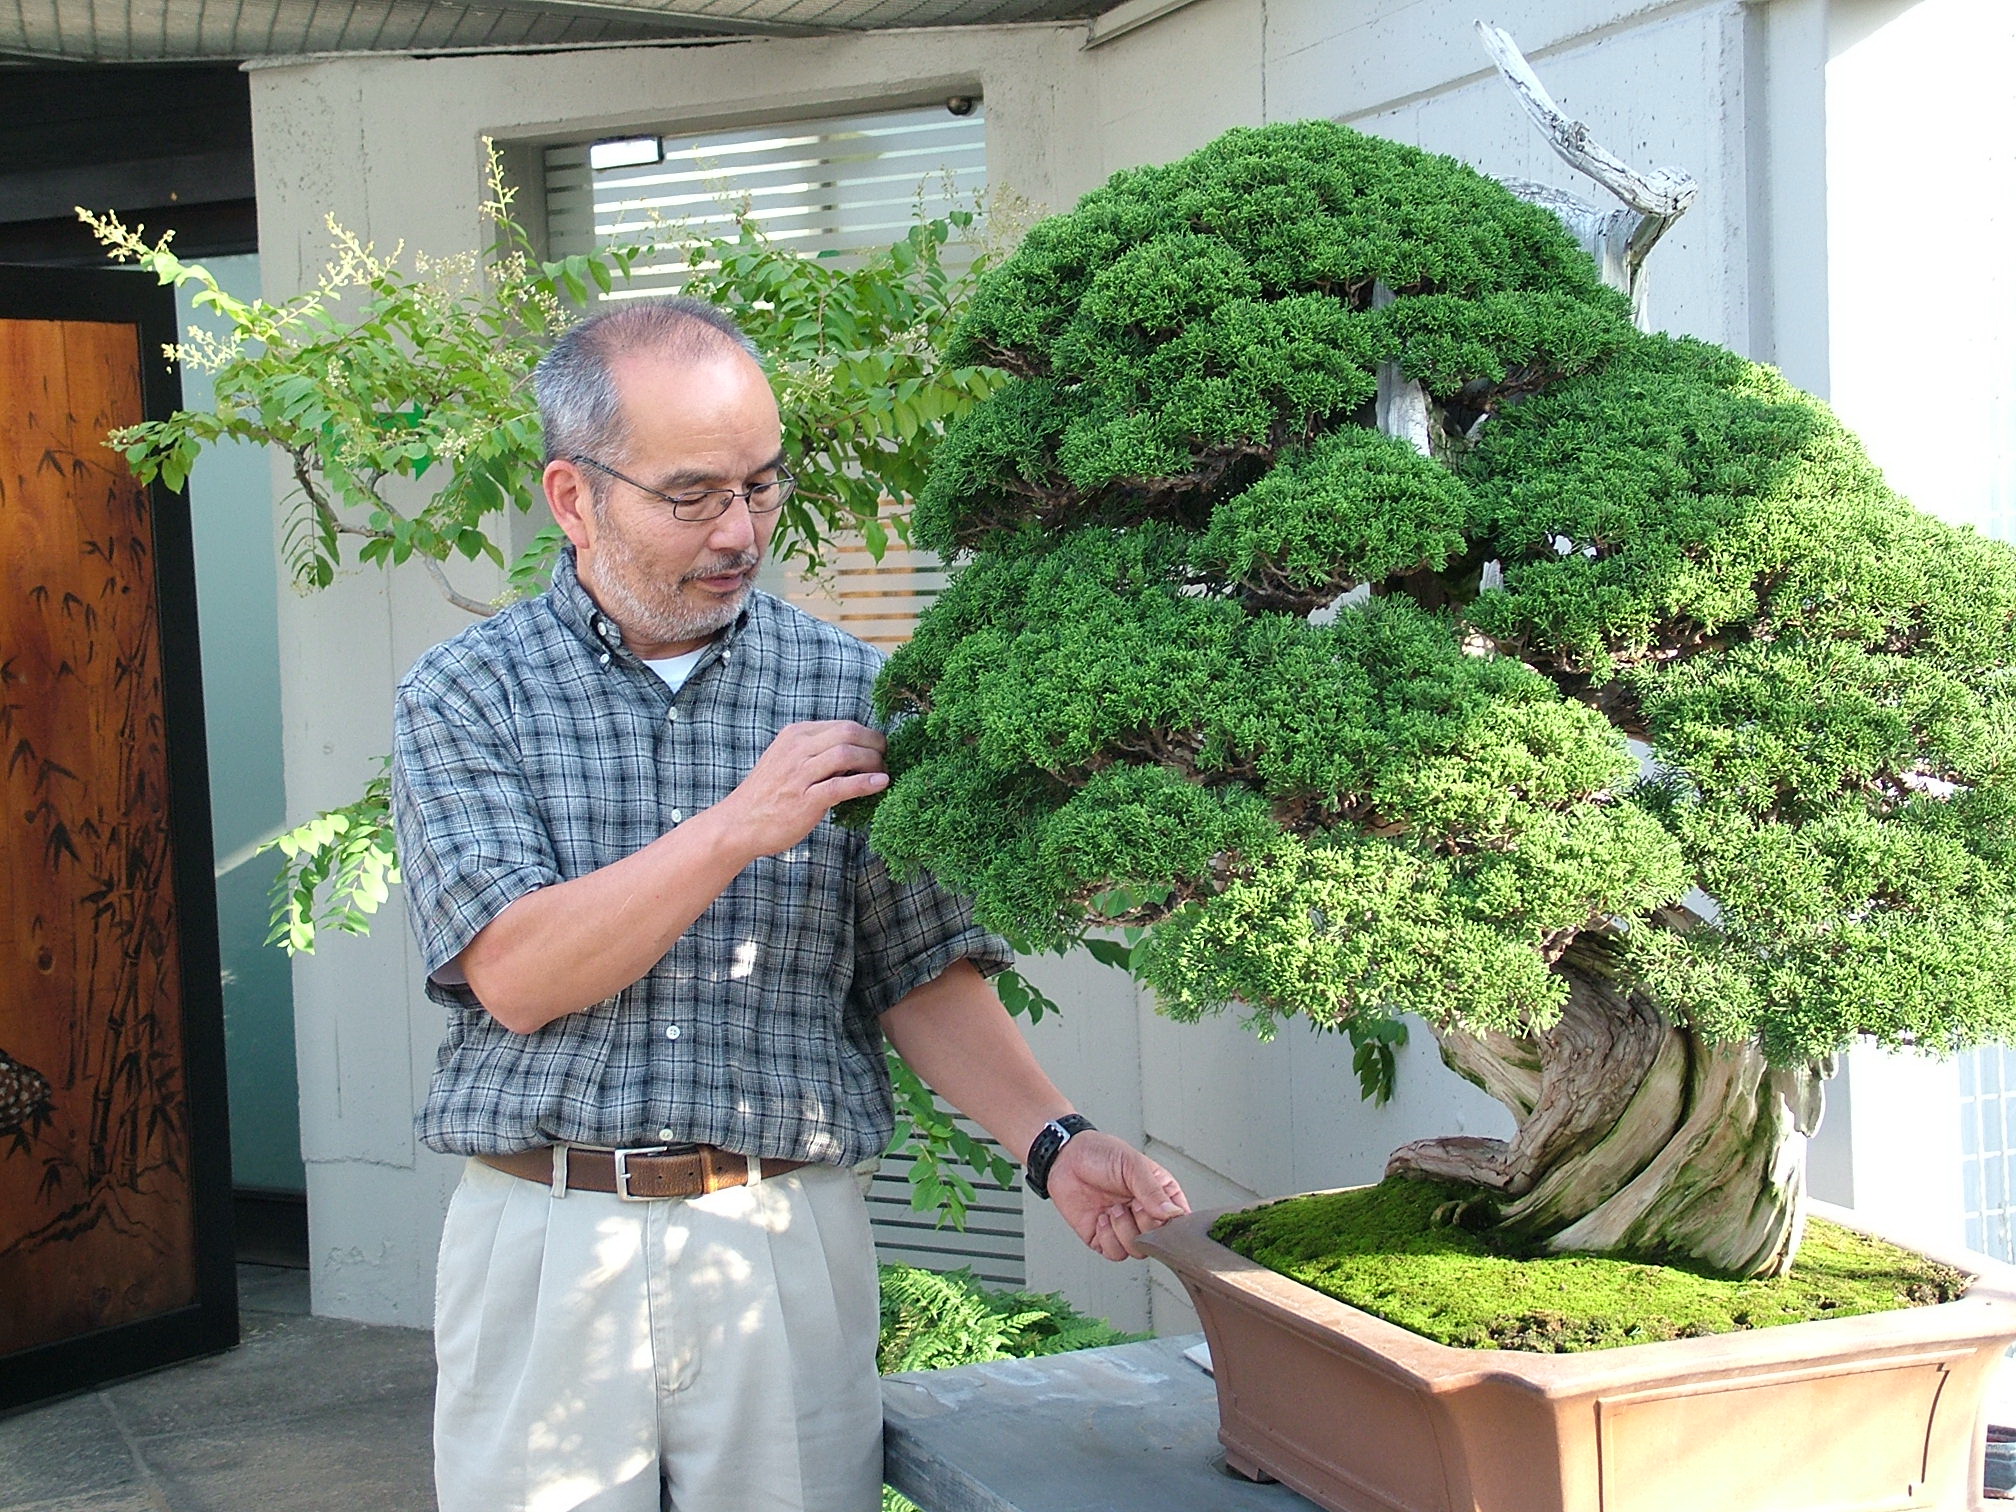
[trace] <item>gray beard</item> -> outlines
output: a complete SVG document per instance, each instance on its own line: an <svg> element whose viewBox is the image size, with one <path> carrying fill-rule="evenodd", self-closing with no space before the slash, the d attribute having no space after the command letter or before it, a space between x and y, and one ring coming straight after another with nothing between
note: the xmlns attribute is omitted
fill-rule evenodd
<svg viewBox="0 0 2016 1512"><path fill-rule="evenodd" d="M679 597L679 590L688 581L755 566L754 556L721 556L699 564L671 586L645 578L625 539L605 533L591 589L605 613L617 622L629 643L674 644L708 638L736 620L748 596L748 587L724 603L689 604Z"/></svg>

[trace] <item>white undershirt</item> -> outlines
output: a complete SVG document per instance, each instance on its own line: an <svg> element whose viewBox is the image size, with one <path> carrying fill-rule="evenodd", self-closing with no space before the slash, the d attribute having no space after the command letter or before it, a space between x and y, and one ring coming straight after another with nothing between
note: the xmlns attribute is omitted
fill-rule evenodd
<svg viewBox="0 0 2016 1512"><path fill-rule="evenodd" d="M673 657L645 660L644 664L665 681L671 690L676 693L696 668L708 648L704 645L694 651Z"/></svg>

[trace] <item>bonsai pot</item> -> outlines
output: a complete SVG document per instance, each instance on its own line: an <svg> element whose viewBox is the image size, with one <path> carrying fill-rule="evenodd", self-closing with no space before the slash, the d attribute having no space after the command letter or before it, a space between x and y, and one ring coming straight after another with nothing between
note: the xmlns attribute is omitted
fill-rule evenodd
<svg viewBox="0 0 2016 1512"><path fill-rule="evenodd" d="M1250 1478L1276 1478L1332 1512L1876 1512L1982 1508L1985 1395L1991 1374L2016 1333L2016 1270L1976 1256L1934 1255L1980 1277L1964 1297L1944 1304L1575 1354L1542 1354L1444 1347L1274 1273L1210 1239L1213 1212L1192 1215L1141 1237L1142 1248L1181 1277L1210 1341L1227 1465ZM1825 1216L1848 1223L1849 1215L1815 1205Z"/></svg>

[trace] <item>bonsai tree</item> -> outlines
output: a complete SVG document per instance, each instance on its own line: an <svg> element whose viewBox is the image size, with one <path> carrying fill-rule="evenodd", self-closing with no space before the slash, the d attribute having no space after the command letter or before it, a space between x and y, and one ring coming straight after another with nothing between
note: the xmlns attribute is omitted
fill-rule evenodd
<svg viewBox="0 0 2016 1512"><path fill-rule="evenodd" d="M872 843L899 871L925 867L976 897L983 921L1040 946L1107 924L1130 930L1132 967L1179 1020L1238 1005L1261 1030L1290 1014L1374 1040L1402 1013L1426 1020L1448 1065L1510 1108L1514 1137L1434 1139L1396 1151L1388 1171L1462 1181L1490 1194L1469 1214L1528 1244L1689 1261L1748 1277L1786 1270L1801 1233L1804 1149L1831 1056L1859 1039L1945 1051L2016 1030L2016 552L1920 514L1898 497L1829 410L1769 369L1701 341L1646 333L1557 215L1454 161L1321 122L1235 130L1178 163L1124 172L1030 236L980 287L948 354L1011 376L948 433L919 502L915 535L961 567L880 684L896 778L872 817ZM1583 218L1625 284L1683 194L1638 213Z"/></svg>

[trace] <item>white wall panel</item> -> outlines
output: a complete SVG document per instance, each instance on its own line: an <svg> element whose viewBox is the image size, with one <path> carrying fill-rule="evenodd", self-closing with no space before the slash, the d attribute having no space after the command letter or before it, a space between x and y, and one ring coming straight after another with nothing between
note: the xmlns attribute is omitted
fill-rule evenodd
<svg viewBox="0 0 2016 1512"><path fill-rule="evenodd" d="M1926 510L2005 538L2016 537L2016 264L2007 251L2016 241L2016 112L2009 83L2016 74L2016 9L1986 0L1855 0L1836 5L1827 73L1829 113L1827 167L1831 398L1842 418L1855 428L1893 485Z"/></svg>

